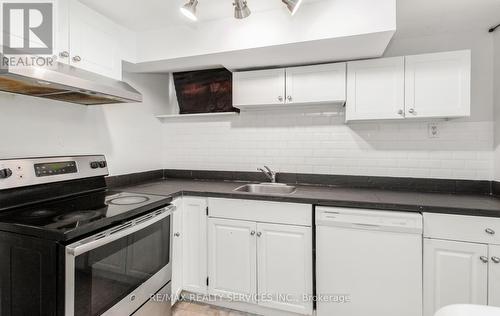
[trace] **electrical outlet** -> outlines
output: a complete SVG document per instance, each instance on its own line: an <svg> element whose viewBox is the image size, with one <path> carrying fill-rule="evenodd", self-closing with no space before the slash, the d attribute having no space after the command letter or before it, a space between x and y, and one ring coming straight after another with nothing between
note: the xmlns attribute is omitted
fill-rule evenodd
<svg viewBox="0 0 500 316"><path fill-rule="evenodd" d="M439 127L438 123L429 123L428 126L428 137L431 138L439 138Z"/></svg>

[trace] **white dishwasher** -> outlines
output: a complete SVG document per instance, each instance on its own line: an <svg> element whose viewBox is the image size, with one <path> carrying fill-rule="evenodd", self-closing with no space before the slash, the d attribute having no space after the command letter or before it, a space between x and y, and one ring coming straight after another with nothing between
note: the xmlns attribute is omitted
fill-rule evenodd
<svg viewBox="0 0 500 316"><path fill-rule="evenodd" d="M317 316L422 316L422 215L417 213L382 211L326 207L316 207L316 262Z"/></svg>

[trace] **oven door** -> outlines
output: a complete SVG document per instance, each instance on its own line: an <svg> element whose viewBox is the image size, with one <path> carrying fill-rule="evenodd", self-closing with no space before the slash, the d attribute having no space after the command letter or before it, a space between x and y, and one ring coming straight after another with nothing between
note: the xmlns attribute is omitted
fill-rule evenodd
<svg viewBox="0 0 500 316"><path fill-rule="evenodd" d="M160 209L70 245L66 247L65 272L65 316L131 315L171 280L171 271L172 213L176 208L173 205Z"/></svg>

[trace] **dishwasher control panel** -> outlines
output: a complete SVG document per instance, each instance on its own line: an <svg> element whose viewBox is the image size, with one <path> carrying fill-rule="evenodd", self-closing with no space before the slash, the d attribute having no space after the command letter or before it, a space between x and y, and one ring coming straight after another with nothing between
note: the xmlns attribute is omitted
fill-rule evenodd
<svg viewBox="0 0 500 316"><path fill-rule="evenodd" d="M417 233L422 232L423 222L422 214L417 213L390 211L384 211L365 209L337 208L336 207L316 207L316 225L330 226L347 227L360 229L383 230Z"/></svg>

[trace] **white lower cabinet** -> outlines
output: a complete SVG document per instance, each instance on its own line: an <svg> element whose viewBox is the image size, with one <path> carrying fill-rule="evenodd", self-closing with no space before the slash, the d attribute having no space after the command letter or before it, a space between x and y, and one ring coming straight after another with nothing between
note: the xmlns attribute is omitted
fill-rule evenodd
<svg viewBox="0 0 500 316"><path fill-rule="evenodd" d="M424 308L426 316L433 316L436 311L442 307L453 304L476 304L487 305L488 274L488 265L481 260L481 257L487 258L488 254L488 245L464 242L460 242L432 239L424 239Z"/></svg>
<svg viewBox="0 0 500 316"><path fill-rule="evenodd" d="M207 218L206 214L207 202L206 198L192 197L183 197L182 210L182 228L183 238L182 263L183 269L182 278L184 290L196 293L207 294L207 287L206 283L207 277Z"/></svg>
<svg viewBox="0 0 500 316"><path fill-rule="evenodd" d="M313 315L312 301L307 299L313 295L312 205L245 200L209 198L208 241L208 271L209 279L208 292L211 294L234 298L236 303L243 303L245 311L265 315L301 314Z"/></svg>
<svg viewBox="0 0 500 316"><path fill-rule="evenodd" d="M489 255L490 259L489 268L489 278L490 282L488 282L488 305L493 306L500 307L500 246L496 245L489 245Z"/></svg>
<svg viewBox="0 0 500 316"><path fill-rule="evenodd" d="M209 284L208 289L209 294L220 295L224 297L240 298L267 307L302 314L312 315L312 303L303 297L312 295L312 231L311 227L275 224L259 223L249 221L215 218L209 218L208 223L209 238L208 257Z"/></svg>
<svg viewBox="0 0 500 316"><path fill-rule="evenodd" d="M247 295L251 297L256 295L256 254L256 222L211 218L208 221L209 240L208 257L209 293L226 297L238 295Z"/></svg>
<svg viewBox="0 0 500 316"><path fill-rule="evenodd" d="M500 306L500 251L499 240L497 236L500 220L495 218L471 216L445 215L424 213L424 275L424 316L432 316L441 307L452 304L472 304Z"/></svg>
<svg viewBox="0 0 500 316"><path fill-rule="evenodd" d="M258 302L260 305L302 314L312 314L312 303L302 296L312 293L312 231L310 227L257 223L257 255L258 277L258 294L266 298Z"/></svg>
<svg viewBox="0 0 500 316"><path fill-rule="evenodd" d="M182 260L183 246L182 215L183 217L182 208L182 198L178 198L174 200L171 203L177 207L173 214L172 232L173 238L171 245L172 245L172 249L171 253L172 257L172 292L173 298L171 301L173 306L176 302L182 290L183 286L182 276L183 274L183 265Z"/></svg>

